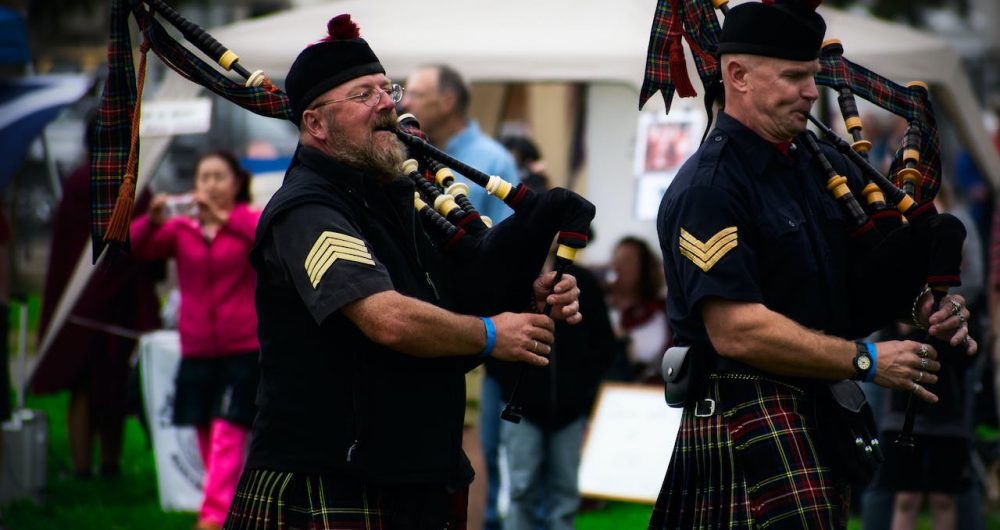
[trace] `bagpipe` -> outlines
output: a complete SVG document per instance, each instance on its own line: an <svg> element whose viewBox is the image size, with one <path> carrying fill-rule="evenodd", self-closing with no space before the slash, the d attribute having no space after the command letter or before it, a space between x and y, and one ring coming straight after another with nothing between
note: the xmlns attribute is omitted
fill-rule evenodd
<svg viewBox="0 0 1000 530"><path fill-rule="evenodd" d="M483 294L474 304L458 301L457 310L473 307L482 315L527 308L532 285L547 259L554 240L558 242L555 264L556 284L588 240L588 228L595 214L594 205L579 195L560 187L536 194L522 184L511 184L499 177L487 175L438 150L422 139L417 120L410 115L402 116L397 136L409 149L411 158L400 169L400 173L415 182L414 208L426 231L450 263L461 263L456 284L478 285ZM91 159L91 199L93 252L95 261L107 245L127 250L129 228L135 191L139 111L147 50L151 49L169 67L187 79L248 110L264 116L292 120L292 109L288 96L259 71L250 72L240 64L238 56L160 0L112 0L109 71L99 109L96 140ZM515 213L494 226L476 212L467 198L468 186L456 180L452 168L512 208ZM238 73L244 82L235 81L173 38L156 14L177 28L195 47L226 70ZM138 79L134 70L128 19L134 17L143 37ZM507 415L519 417L515 403Z"/></svg>
<svg viewBox="0 0 1000 530"><path fill-rule="evenodd" d="M454 158L428 143L419 129L419 122L410 113L399 117L400 130L395 133L409 149L411 155L422 160L422 164L413 159L404 163L405 172L416 184L415 205L428 231L435 235L444 250L470 256L461 258L463 268L479 275L495 270L489 277L506 277L509 285L528 285L542 268L555 238L557 245L553 269L556 275L552 285L556 285L579 251L586 246L589 226L595 214L595 206L577 194L562 188L554 188L542 193L535 193L522 183L512 184L497 176L490 176ZM492 227L491 219L480 217L466 197L467 187L462 183L456 182L451 169L457 171L511 208L515 213ZM507 404L501 415L504 420L518 423L522 415L518 390L528 366L522 364ZM494 287L486 312L491 314L512 306L510 296L520 297L519 291ZM550 315L552 309L547 303L542 313Z"/></svg>
<svg viewBox="0 0 1000 530"><path fill-rule="evenodd" d="M854 256L849 274L853 317L860 322L880 322L910 314L925 285L933 295L935 311L950 288L960 284L961 251L966 232L956 217L938 212L933 202L941 183L940 147L937 128L927 86L919 81L902 86L844 58L844 46L837 40L824 41L819 58L821 70L814 81L835 90L850 143L814 117L808 117L825 141L857 168L864 180L860 189L852 190L848 179L835 170L824 147L811 130L803 131L798 138L827 176L826 187L842 208L849 227ZM688 76L682 40L687 42L705 91L705 105L711 121L711 108L721 94L720 60L716 52L722 30L715 10L728 14L728 0L659 0L650 36L645 77L640 96L640 109L654 93L661 92L668 113L675 91L681 98L697 95ZM863 126L857 107L856 96L907 120L907 127L900 146L894 153L888 177L872 166L867 157L872 144L863 137ZM911 393L903 431L896 443L904 447L913 448L912 430L915 410ZM819 1L787 2L815 9ZM949 346L927 338L941 351Z"/></svg>

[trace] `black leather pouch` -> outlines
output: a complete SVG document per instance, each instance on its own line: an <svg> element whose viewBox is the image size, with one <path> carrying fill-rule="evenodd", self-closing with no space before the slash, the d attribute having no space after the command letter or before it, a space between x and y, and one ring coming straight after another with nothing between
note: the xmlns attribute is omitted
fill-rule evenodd
<svg viewBox="0 0 1000 530"><path fill-rule="evenodd" d="M884 459L877 435L878 431L871 408L862 390L856 382L849 380L844 380L833 383L817 385L817 419L822 441L829 449L836 463L833 467L842 471L845 479L852 485L861 486L868 484Z"/></svg>
<svg viewBox="0 0 1000 530"><path fill-rule="evenodd" d="M675 346L666 350L661 361L661 374L665 383L665 400L669 407L682 408L696 398L707 377L705 355L692 346Z"/></svg>

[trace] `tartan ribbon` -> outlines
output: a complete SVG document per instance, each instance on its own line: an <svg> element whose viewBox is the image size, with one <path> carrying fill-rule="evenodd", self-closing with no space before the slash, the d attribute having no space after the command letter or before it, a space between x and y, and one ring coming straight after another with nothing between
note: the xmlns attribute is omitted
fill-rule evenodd
<svg viewBox="0 0 1000 530"><path fill-rule="evenodd" d="M656 93L661 92L668 113L675 89L674 77L683 75L671 71L671 58L676 66L685 64L676 60L679 55L683 59L683 50L680 46L680 36L686 40L692 52L699 76L704 86L719 77L718 62L715 55L721 29L714 8L709 1L695 0L658 0L650 35L644 79L640 92L639 109L643 107L647 100ZM679 92L682 97L690 97L696 95L693 91L689 93Z"/></svg>
<svg viewBox="0 0 1000 530"><path fill-rule="evenodd" d="M914 198L920 204L932 201L940 187L941 173L940 142L932 105L925 90L919 88L902 86L835 53L823 53L820 58L821 71L816 80L817 84L835 88L847 87L856 95L896 115L905 118L920 129L920 159L915 168L923 175ZM898 188L902 185L896 175L902 167L903 147L895 152L890 169L890 177Z"/></svg>
<svg viewBox="0 0 1000 530"><path fill-rule="evenodd" d="M143 10L136 10L136 17L150 41L154 52L166 65L183 77L206 88L241 107L266 117L290 120L292 116L292 109L287 95L268 81L259 87L247 87L241 82L234 81L197 56L170 36L160 23L150 13Z"/></svg>
<svg viewBox="0 0 1000 530"><path fill-rule="evenodd" d="M104 240L126 168L129 151L132 114L137 102L136 75L134 67L128 19L130 14L134 16L141 31L148 40L154 53L169 67L185 78L248 110L267 117L290 119L292 114L291 107L286 94L268 81L259 87L247 87L230 79L172 38L150 12L146 10L138 0L112 0L108 61L109 69L98 110L95 141L90 158L91 171L90 192L92 248L94 263L107 244ZM135 155L137 158L139 146L137 141ZM128 248L127 239L123 248Z"/></svg>
<svg viewBox="0 0 1000 530"><path fill-rule="evenodd" d="M113 0L111 9L110 34L108 53L109 68L97 114L95 139L90 156L91 231L93 259L95 263L105 246L104 239L125 170L129 152L132 116L137 97L136 78L131 47L131 40L128 24L129 9L126 0ZM135 149L137 157L139 147L137 142Z"/></svg>

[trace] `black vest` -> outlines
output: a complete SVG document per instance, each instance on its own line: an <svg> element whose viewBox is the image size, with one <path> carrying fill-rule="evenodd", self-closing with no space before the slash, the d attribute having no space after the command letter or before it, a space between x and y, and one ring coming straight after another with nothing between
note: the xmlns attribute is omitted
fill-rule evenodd
<svg viewBox="0 0 1000 530"><path fill-rule="evenodd" d="M262 248L282 243L274 240L268 227L286 211L306 203L320 203L351 214L377 259L387 268L396 292L448 308L448 283L441 273L439 254L414 218L412 183L402 179L381 187L371 178L345 178L358 173L311 149L301 148L281 187L262 214L251 261L258 272L256 299L261 349L261 380L258 395L258 412L247 467L302 472L346 472L369 483L389 484L424 483L464 485L471 482L472 470L461 448L465 398L464 375L469 358L424 359L401 354L370 341L339 311L317 325L288 279L266 273Z"/></svg>

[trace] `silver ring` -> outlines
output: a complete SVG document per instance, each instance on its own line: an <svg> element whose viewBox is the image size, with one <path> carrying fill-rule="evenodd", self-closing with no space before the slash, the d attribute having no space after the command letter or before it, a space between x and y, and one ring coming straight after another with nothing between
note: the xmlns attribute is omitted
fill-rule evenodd
<svg viewBox="0 0 1000 530"><path fill-rule="evenodd" d="M922 358L926 358L929 354L928 346L926 344L922 344L919 350L919 356Z"/></svg>
<svg viewBox="0 0 1000 530"><path fill-rule="evenodd" d="M965 324L966 323L966 319L962 313L960 312L956 315L961 324Z"/></svg>
<svg viewBox="0 0 1000 530"><path fill-rule="evenodd" d="M918 383L914 381L912 384L910 391L912 393L916 394L921 387Z"/></svg>
<svg viewBox="0 0 1000 530"><path fill-rule="evenodd" d="M920 367L925 370L928 368L929 361L926 357L920 359Z"/></svg>
<svg viewBox="0 0 1000 530"><path fill-rule="evenodd" d="M530 351L533 353L537 353L537 340L533 340L532 347Z"/></svg>
<svg viewBox="0 0 1000 530"><path fill-rule="evenodd" d="M922 380L923 377L925 372L923 371L919 371L916 380L913 382L918 383Z"/></svg>
<svg viewBox="0 0 1000 530"><path fill-rule="evenodd" d="M951 310L952 315L959 315L961 311L962 307L961 304L960 304L953 299L949 299L949 302L952 306L952 312Z"/></svg>

